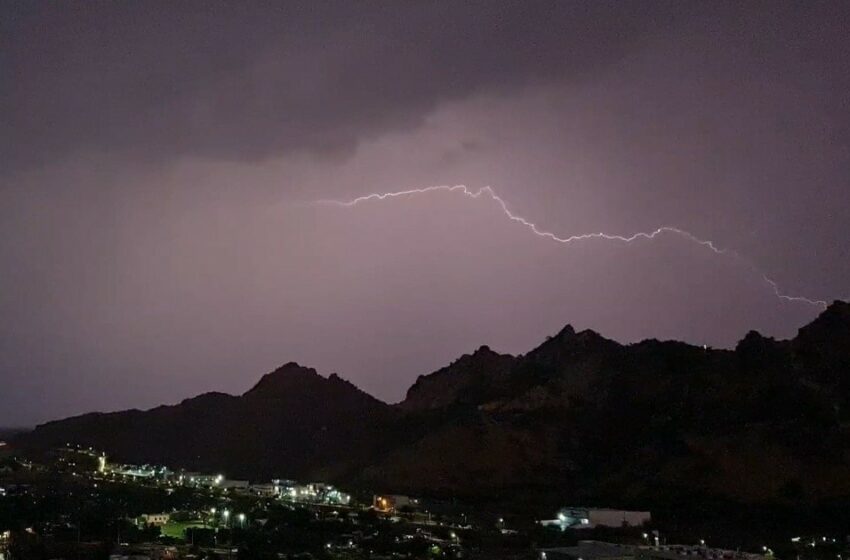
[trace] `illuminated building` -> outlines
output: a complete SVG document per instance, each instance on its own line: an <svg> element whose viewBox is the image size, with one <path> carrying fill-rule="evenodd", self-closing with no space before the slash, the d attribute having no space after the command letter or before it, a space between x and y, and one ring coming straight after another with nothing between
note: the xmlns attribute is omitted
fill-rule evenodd
<svg viewBox="0 0 850 560"><path fill-rule="evenodd" d="M277 484L272 483L266 484L251 484L248 488L250 494L262 497L276 497L279 493Z"/></svg>
<svg viewBox="0 0 850 560"><path fill-rule="evenodd" d="M299 484L291 480L276 479L271 482L275 489L277 497L282 500L307 503L316 503L340 505L348 505L351 500L351 496L329 484L320 482L305 484Z"/></svg>
<svg viewBox="0 0 850 560"><path fill-rule="evenodd" d="M419 500L405 495L384 494L373 496L373 508L379 511L388 512L393 512L401 510L402 508L417 509L419 506Z"/></svg>
<svg viewBox="0 0 850 560"><path fill-rule="evenodd" d="M0 560L7 560L8 556L8 547L11 535L10 531L0 532Z"/></svg>
<svg viewBox="0 0 850 560"><path fill-rule="evenodd" d="M651 522L651 514L647 511L632 511L597 508L573 508L560 509L555 519L541 520L540 524L544 526L553 526L562 530L571 529L588 529L598 527L636 527Z"/></svg>
<svg viewBox="0 0 850 560"><path fill-rule="evenodd" d="M249 481L245 480L238 480L226 479L222 477L214 480L213 485L224 490L231 490L244 491L248 490L249 486Z"/></svg>
<svg viewBox="0 0 850 560"><path fill-rule="evenodd" d="M170 513L154 513L152 514L144 514L139 517L139 521L144 524L148 525L161 526L165 525L169 522L170 518Z"/></svg>

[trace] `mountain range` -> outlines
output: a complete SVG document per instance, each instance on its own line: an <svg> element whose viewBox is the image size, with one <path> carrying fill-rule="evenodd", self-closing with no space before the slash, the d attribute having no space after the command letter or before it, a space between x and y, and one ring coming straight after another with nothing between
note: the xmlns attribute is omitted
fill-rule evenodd
<svg viewBox="0 0 850 560"><path fill-rule="evenodd" d="M194 470L221 471L232 477L328 480L356 488L516 504L532 509L577 502L649 508L698 499L731 501L737 504L813 506L849 501L850 495L850 303L835 302L790 340L775 340L750 331L733 349L711 349L673 341L648 340L624 346L587 329L578 333L569 325L523 356L500 354L484 346L433 373L418 377L401 403L389 406L335 374L323 377L314 370L291 362L268 374L242 396L210 392L170 406L110 413L92 413L44 424L11 440L23 449L42 449L70 442L93 446L124 462L165 464Z"/></svg>

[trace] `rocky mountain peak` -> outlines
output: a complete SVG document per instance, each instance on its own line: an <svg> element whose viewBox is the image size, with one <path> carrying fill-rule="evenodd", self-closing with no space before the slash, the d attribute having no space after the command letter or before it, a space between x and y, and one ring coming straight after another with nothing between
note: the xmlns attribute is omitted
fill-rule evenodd
<svg viewBox="0 0 850 560"><path fill-rule="evenodd" d="M833 340L850 339L850 302L836 300L825 309L817 318L807 325L801 328L798 333L798 339L821 339L828 338Z"/></svg>
<svg viewBox="0 0 850 560"><path fill-rule="evenodd" d="M295 362L289 362L263 376L245 395L255 395L276 396L289 389L301 389L308 386L319 384L328 380L318 374L315 369L302 366Z"/></svg>

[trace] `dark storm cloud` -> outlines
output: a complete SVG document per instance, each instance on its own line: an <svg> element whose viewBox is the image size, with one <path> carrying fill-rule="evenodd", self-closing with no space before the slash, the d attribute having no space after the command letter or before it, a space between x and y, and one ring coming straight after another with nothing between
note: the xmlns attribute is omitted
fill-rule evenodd
<svg viewBox="0 0 850 560"><path fill-rule="evenodd" d="M1 103L5 131L0 162L4 167L42 164L81 151L124 153L145 159L189 155L217 158L252 159L294 150L329 152L350 149L358 139L378 131L412 125L443 99L461 98L477 91L514 87L540 78L575 79L597 71L631 51L642 37L667 26L680 15L675 3L668 5L618 2L560 3L521 2L281 3L57 2L4 4Z"/></svg>

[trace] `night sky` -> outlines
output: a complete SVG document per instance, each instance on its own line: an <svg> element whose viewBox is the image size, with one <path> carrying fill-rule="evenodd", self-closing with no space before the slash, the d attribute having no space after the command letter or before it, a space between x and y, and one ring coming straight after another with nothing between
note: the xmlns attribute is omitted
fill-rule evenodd
<svg viewBox="0 0 850 560"><path fill-rule="evenodd" d="M729 348L750 329L785 338L823 310L819 302L850 297L850 2L593 2L229 2L3 2L0 6L0 425L25 425L88 411L145 408L212 390L243 392L266 372L290 360L339 374L385 401L397 402L415 379L486 343L498 351L522 354L568 323L625 342L656 337ZM559 241L596 232L626 238L666 227L679 229L627 240L596 237ZM439 186L466 186L385 197L358 198Z"/></svg>

